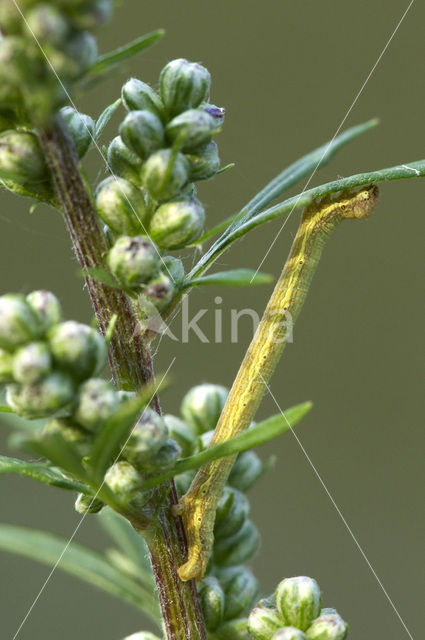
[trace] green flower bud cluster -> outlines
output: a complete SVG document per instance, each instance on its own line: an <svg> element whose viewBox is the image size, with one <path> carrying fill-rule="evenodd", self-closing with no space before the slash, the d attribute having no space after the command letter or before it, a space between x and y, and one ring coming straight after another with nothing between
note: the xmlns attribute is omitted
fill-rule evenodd
<svg viewBox="0 0 425 640"><path fill-rule="evenodd" d="M251 637L255 640L343 640L347 637L348 625L334 609L322 609L320 588L314 579L303 576L283 579L278 586L273 597L260 601L250 614L248 618L247 627Z"/></svg>
<svg viewBox="0 0 425 640"><path fill-rule="evenodd" d="M12 0L1 0L0 5L0 30L3 35L0 41L0 110L10 114L10 109L18 122L22 104L29 110L35 107L45 113L62 103L64 94L51 69L51 64L64 85L68 85L73 81L82 76L97 59L97 42L91 31L99 27L109 19L113 8L113 0L62 0L58 3L51 0L38 1L34 0L20 0L19 5L25 20Z"/></svg>
<svg viewBox="0 0 425 640"><path fill-rule="evenodd" d="M210 73L201 65L180 59L169 63L161 72L159 92L140 80L132 78L122 87L122 101L128 113L119 128L119 136L113 139L108 148L108 163L113 175L101 182L96 193L96 202L99 215L110 231L117 236L108 256L109 269L125 289L141 292L159 308L165 307L172 298L175 278L171 278L160 257L160 253L185 247L198 237L204 225L205 211L195 194L194 182L214 176L220 167L217 145L211 139L220 128L224 119L224 110L207 103L210 85Z"/></svg>
<svg viewBox="0 0 425 640"><path fill-rule="evenodd" d="M257 551L259 543L259 533L249 518L249 502L244 492L262 475L263 465L253 450L239 454L232 475L224 490L217 509L214 533L215 538L212 558L209 564L206 576L199 585L199 594L207 628L215 638L249 638L247 630L247 621L242 616L248 612L258 592L258 583L251 570L243 564ZM206 383L194 387L187 392L182 401L181 408L182 419L172 416L164 416L172 436L181 445L184 455L188 456L208 446L229 392L224 386ZM186 492L196 472L186 472L175 477L177 490L180 496Z"/></svg>
<svg viewBox="0 0 425 640"><path fill-rule="evenodd" d="M44 157L42 153L37 135L32 131L8 129L0 133L0 177L6 187L13 191L27 195L32 195L36 198L48 200L52 192L50 180L50 174Z"/></svg>

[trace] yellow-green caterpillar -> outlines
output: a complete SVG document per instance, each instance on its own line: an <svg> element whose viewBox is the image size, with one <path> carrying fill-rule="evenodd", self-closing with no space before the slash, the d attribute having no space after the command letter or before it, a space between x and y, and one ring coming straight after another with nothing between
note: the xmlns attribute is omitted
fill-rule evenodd
<svg viewBox="0 0 425 640"><path fill-rule="evenodd" d="M289 256L239 370L216 428L211 445L221 442L248 428L253 419L275 368L286 344L286 319L289 315L295 321L305 300L310 283L320 258L328 234L344 219L366 219L374 208L378 195L378 188L373 185L356 192L345 192L338 196L328 196L319 202L313 202L305 210ZM188 540L188 561L178 569L181 580L199 579L203 577L213 544L213 529L217 504L235 459L234 456L210 462L199 470L188 491L174 509L174 514L182 516Z"/></svg>

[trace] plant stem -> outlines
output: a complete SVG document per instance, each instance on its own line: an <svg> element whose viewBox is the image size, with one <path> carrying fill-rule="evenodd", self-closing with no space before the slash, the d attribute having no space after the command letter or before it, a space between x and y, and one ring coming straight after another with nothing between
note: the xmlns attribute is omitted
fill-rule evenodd
<svg viewBox="0 0 425 640"><path fill-rule="evenodd" d="M292 328L305 300L309 286L319 261L326 238L341 220L351 218L366 218L371 212L377 198L377 187L370 187L357 193L345 193L336 201L329 197L319 204L313 203L305 211L290 253L258 327L244 358L232 387L216 428L211 446L227 440L250 426L287 341L288 327ZM182 580L202 578L212 550L214 521L217 504L235 459L236 455L211 462L200 469L194 479L191 486L174 511L182 516L189 541L189 561L178 570Z"/></svg>
<svg viewBox="0 0 425 640"><path fill-rule="evenodd" d="M183 584L178 577L177 566L186 558L186 542L182 521L171 516L171 507L177 503L177 497L173 483L168 483L156 490L152 503L152 512L157 514L149 530L143 533L147 539L166 632L168 640L197 640L206 638L206 632L197 594L195 583ZM61 120L58 116L48 127L39 127L40 141L51 172L53 181L75 252L82 270L105 266L107 249L106 242L99 226L93 201L78 167L78 162L71 141ZM119 388L137 390L145 383L153 379L153 368L148 348L137 330L137 319L129 300L123 292L103 284L88 276L86 282L100 328L104 335L113 315L117 316L115 328L109 344L109 358L114 379ZM156 396L154 400L156 411L160 413L159 403Z"/></svg>

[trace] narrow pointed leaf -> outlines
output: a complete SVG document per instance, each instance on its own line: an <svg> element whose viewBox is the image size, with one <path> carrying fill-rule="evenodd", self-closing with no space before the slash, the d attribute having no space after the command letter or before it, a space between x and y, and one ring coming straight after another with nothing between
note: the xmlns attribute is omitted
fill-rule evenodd
<svg viewBox="0 0 425 640"><path fill-rule="evenodd" d="M0 413L10 413L14 414L14 412L9 406L5 405L0 405Z"/></svg>
<svg viewBox="0 0 425 640"><path fill-rule="evenodd" d="M27 557L52 567L60 560L58 568L140 609L148 615L152 620L156 621L158 616L156 602L151 591L146 589L119 571L108 560L98 553L75 542L68 544L68 540L47 532L3 524L0 527L0 549Z"/></svg>
<svg viewBox="0 0 425 640"><path fill-rule="evenodd" d="M237 269L227 271L219 272L206 276L191 280L188 280L184 283L183 288L187 288L202 285L213 285L236 286L245 286L267 284L273 281L273 277L272 275L260 272L256 272L250 269Z"/></svg>
<svg viewBox="0 0 425 640"><path fill-rule="evenodd" d="M52 462L53 465L69 472L76 478L84 482L88 481L87 473L81 463L80 457L69 443L62 438L59 434L51 435L47 438L41 436L26 440L26 446L28 449Z"/></svg>
<svg viewBox="0 0 425 640"><path fill-rule="evenodd" d="M272 180L238 212L225 219L208 231L192 244L201 244L209 238L223 231L228 230L239 221L248 219L260 211L301 179L327 164L339 149L356 138L379 124L378 119L373 119L361 124L351 127L338 136L322 145L318 148L302 157L285 169Z"/></svg>
<svg viewBox="0 0 425 640"><path fill-rule="evenodd" d="M81 270L81 274L83 278L90 277L102 284L104 284L112 288L121 289L123 288L113 276L110 271L102 267L92 267Z"/></svg>
<svg viewBox="0 0 425 640"><path fill-rule="evenodd" d="M79 492L90 493L86 485L67 479L57 470L45 464L32 462L4 456L0 456L0 474L12 473L26 476L48 485Z"/></svg>
<svg viewBox="0 0 425 640"><path fill-rule="evenodd" d="M165 33L163 29L159 29L142 36L123 46L113 51L98 57L97 61L90 69L86 75L93 77L104 73L113 67L137 55L147 48L151 46L159 40Z"/></svg>
<svg viewBox="0 0 425 640"><path fill-rule="evenodd" d="M95 133L94 137L96 141L100 138L101 134L112 117L121 104L121 98L120 98L106 108L99 117L96 123L95 128Z"/></svg>
<svg viewBox="0 0 425 640"><path fill-rule="evenodd" d="M149 479L143 484L143 488L155 486L176 475L185 471L196 469L212 461L242 452L264 444L292 428L297 424L308 414L312 407L312 403L306 402L289 409L257 424L251 428L226 441L210 447L190 457L178 461L174 468L168 472Z"/></svg>
<svg viewBox="0 0 425 640"><path fill-rule="evenodd" d="M0 417L0 422L1 422L14 429L27 433L34 433L38 431L44 427L48 420L42 419L29 420L21 417L17 415L13 413L3 413Z"/></svg>
<svg viewBox="0 0 425 640"><path fill-rule="evenodd" d="M290 214L295 210L306 207L313 201L333 193L355 188L359 188L374 184L395 180L421 177L425 177L425 160L421 160L380 170L358 174L330 182L308 190L290 198L285 201L257 214L253 217L239 224L219 238L203 256L188 275L190 279L198 278L233 242L255 228L265 223Z"/></svg>

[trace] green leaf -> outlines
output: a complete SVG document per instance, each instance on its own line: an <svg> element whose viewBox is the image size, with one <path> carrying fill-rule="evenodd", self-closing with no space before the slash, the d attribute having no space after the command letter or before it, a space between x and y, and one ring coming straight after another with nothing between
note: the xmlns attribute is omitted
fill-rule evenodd
<svg viewBox="0 0 425 640"><path fill-rule="evenodd" d="M147 546L142 536L137 533L127 520L108 507L106 507L96 516L99 522L121 550L124 556L137 568L140 581L148 587L153 588L153 576Z"/></svg>
<svg viewBox="0 0 425 640"><path fill-rule="evenodd" d="M285 169L272 180L237 213L227 218L208 231L193 244L199 244L211 237L223 231L228 230L230 226L243 219L245 221L257 213L304 177L327 164L339 149L351 141L379 124L378 119L373 119L361 124L351 127L338 136L322 145L315 150L302 157Z"/></svg>
<svg viewBox="0 0 425 640"><path fill-rule="evenodd" d="M84 482L88 482L88 476L86 471L82 465L80 458L72 446L58 434L50 434L47 438L44 434L25 441L26 447L31 451L51 461L53 465L69 472L76 478Z"/></svg>
<svg viewBox="0 0 425 640"><path fill-rule="evenodd" d="M122 100L120 98L106 108L99 117L96 123L95 128L95 132L94 137L96 141L100 138L101 134L112 117L121 104Z"/></svg>
<svg viewBox="0 0 425 640"><path fill-rule="evenodd" d="M164 35L165 31L163 29L159 29L142 36L127 44L113 51L98 57L96 63L91 67L87 73L87 75L91 77L101 75L113 67L137 55L147 48L151 46L159 40Z"/></svg>
<svg viewBox="0 0 425 640"><path fill-rule="evenodd" d="M147 406L154 396L165 385L154 382L144 386L142 392L137 398L128 400L121 405L115 413L111 416L93 441L90 462L96 480L100 482L103 478L104 474L107 469L116 459L125 443L143 408Z"/></svg>
<svg viewBox="0 0 425 640"><path fill-rule="evenodd" d="M9 406L5 405L0 405L0 413L10 413L14 414L14 412Z"/></svg>
<svg viewBox="0 0 425 640"><path fill-rule="evenodd" d="M14 458L4 456L0 456L0 474L13 473L26 476L46 484L64 489L86 493L90 493L87 486L73 481L66 478L57 470L45 464L30 462Z"/></svg>
<svg viewBox="0 0 425 640"><path fill-rule="evenodd" d="M95 280L112 288L122 289L121 285L118 282L108 270L102 267L93 267L81 270L81 274L83 278L90 277Z"/></svg>
<svg viewBox="0 0 425 640"><path fill-rule="evenodd" d="M219 272L206 276L191 280L186 280L183 285L183 288L187 288L200 285L213 285L236 286L245 286L267 284L273 281L273 276L265 273L259 272L249 269L237 269L227 271Z"/></svg>
<svg viewBox="0 0 425 640"><path fill-rule="evenodd" d="M405 164L370 172L358 174L327 183L305 191L282 202L246 220L241 222L219 238L204 255L188 275L188 279L194 279L207 270L212 263L236 240L255 228L265 223L290 214L296 209L304 208L313 201L333 193L394 180L421 177L425 177L425 159Z"/></svg>
<svg viewBox="0 0 425 640"><path fill-rule="evenodd" d="M26 433L30 433L34 434L44 427L48 420L44 419L29 420L21 417L13 413L3 413L0 417L0 422L3 423L12 428Z"/></svg>
<svg viewBox="0 0 425 640"><path fill-rule="evenodd" d="M138 608L156 622L158 618L157 604L152 591L145 588L121 572L100 554L75 542L68 544L68 540L47 532L3 524L0 527L0 549L27 557L52 567L59 561L58 568Z"/></svg>
<svg viewBox="0 0 425 640"><path fill-rule="evenodd" d="M292 428L297 424L308 414L312 407L312 402L305 402L259 423L247 430L226 441L210 447L197 454L178 461L174 468L168 472L146 480L143 484L143 489L155 486L185 471L196 469L212 461L242 452L264 444Z"/></svg>

